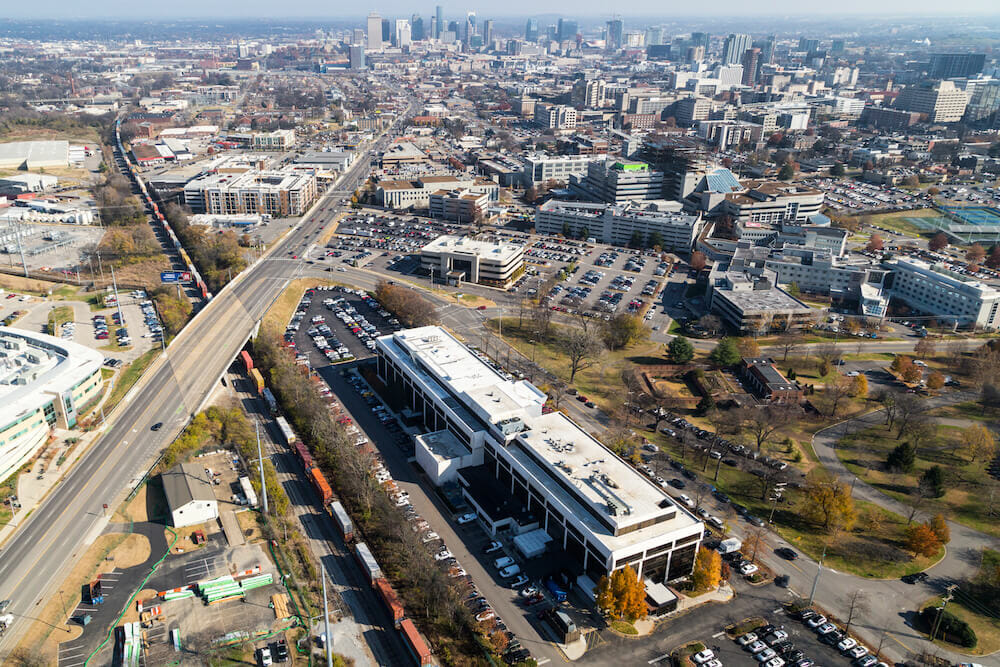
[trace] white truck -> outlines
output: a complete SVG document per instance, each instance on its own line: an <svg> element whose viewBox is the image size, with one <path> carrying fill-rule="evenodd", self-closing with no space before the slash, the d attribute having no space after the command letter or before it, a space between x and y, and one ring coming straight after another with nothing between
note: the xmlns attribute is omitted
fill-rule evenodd
<svg viewBox="0 0 1000 667"><path fill-rule="evenodd" d="M720 542L718 548L718 552L723 555L738 551L742 546L742 542L737 538L729 538Z"/></svg>

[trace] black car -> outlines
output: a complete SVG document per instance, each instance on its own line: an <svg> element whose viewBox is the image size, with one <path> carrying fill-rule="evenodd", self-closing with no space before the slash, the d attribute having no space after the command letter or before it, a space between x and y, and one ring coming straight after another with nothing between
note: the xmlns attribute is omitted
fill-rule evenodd
<svg viewBox="0 0 1000 667"><path fill-rule="evenodd" d="M273 657L276 662L282 663L287 661L289 657L289 654L286 642L284 640L280 640L274 644L272 652Z"/></svg>
<svg viewBox="0 0 1000 667"><path fill-rule="evenodd" d="M919 583L926 581L930 576L925 572L916 572L918 573L909 574L902 577L901 580L905 583L913 585Z"/></svg>
<svg viewBox="0 0 1000 667"><path fill-rule="evenodd" d="M685 468L681 471L682 475L688 479L692 480L696 479L696 475L690 470Z"/></svg>
<svg viewBox="0 0 1000 667"><path fill-rule="evenodd" d="M151 428L152 431L159 431L162 427L162 422L158 422L154 424L153 424Z"/></svg>
<svg viewBox="0 0 1000 667"><path fill-rule="evenodd" d="M783 574L775 577L775 584L780 587L786 588L789 586L790 578L788 574Z"/></svg>
<svg viewBox="0 0 1000 667"><path fill-rule="evenodd" d="M814 609L808 608L804 608L794 613L793 617L799 620L805 621L817 615Z"/></svg>
<svg viewBox="0 0 1000 667"><path fill-rule="evenodd" d="M503 657L504 662L509 665L513 665L527 660L530 656L530 652L525 649L520 649L520 650L505 654Z"/></svg>
<svg viewBox="0 0 1000 667"><path fill-rule="evenodd" d="M686 487L686 483L682 480L678 478L672 478L668 483L675 488L679 489L683 489Z"/></svg>
<svg viewBox="0 0 1000 667"><path fill-rule="evenodd" d="M775 553L781 557L787 560L793 561L798 558L798 554L793 550L787 547L782 547L775 550Z"/></svg>
<svg viewBox="0 0 1000 667"><path fill-rule="evenodd" d="M759 637L763 637L774 632L774 631L778 629L775 625L771 624L767 624L759 628L754 631Z"/></svg>
<svg viewBox="0 0 1000 667"><path fill-rule="evenodd" d="M792 642L785 640L786 641L781 641L771 646L772 649L777 653L782 656L794 650L794 645Z"/></svg>
<svg viewBox="0 0 1000 667"><path fill-rule="evenodd" d="M746 518L749 523L754 526L761 527L765 526L765 521L757 517L750 515L749 514Z"/></svg>
<svg viewBox="0 0 1000 667"><path fill-rule="evenodd" d="M786 664L793 663L803 659L805 656L801 650L793 650L795 649L789 651L781 656L783 660L785 660Z"/></svg>

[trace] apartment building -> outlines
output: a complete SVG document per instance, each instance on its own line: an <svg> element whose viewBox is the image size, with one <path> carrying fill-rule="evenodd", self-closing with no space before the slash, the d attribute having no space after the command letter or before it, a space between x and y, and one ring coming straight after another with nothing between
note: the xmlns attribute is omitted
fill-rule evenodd
<svg viewBox="0 0 1000 667"><path fill-rule="evenodd" d="M928 121L934 123L946 123L959 122L963 117L968 101L968 96L966 92L956 87L953 81L939 81L907 86L898 96L895 104L896 108L920 113L925 115Z"/></svg>
<svg viewBox="0 0 1000 667"><path fill-rule="evenodd" d="M700 216L660 210L655 206L643 206L633 202L620 205L598 204L549 200L535 210L535 231L541 234L566 234L578 238L593 238L603 243L624 246L630 243L637 232L649 246L654 238L663 249L685 252L691 249L703 227L704 223Z"/></svg>
<svg viewBox="0 0 1000 667"><path fill-rule="evenodd" d="M254 150L271 151L285 151L290 150L295 146L296 140L295 130L289 129L280 129L272 132L262 133L255 133L252 135L251 146Z"/></svg>
<svg viewBox="0 0 1000 667"><path fill-rule="evenodd" d="M438 219L452 220L467 224L475 220L485 212L489 202L488 194L467 189L455 189L449 190L443 189L430 194L428 205L430 217Z"/></svg>
<svg viewBox="0 0 1000 667"><path fill-rule="evenodd" d="M547 395L526 381L514 381L439 327L422 327L380 337L376 343L378 375L387 388L388 396L406 421L435 435L426 453L417 452L417 462L433 463L432 479L440 468L450 466L466 500L474 507L479 521L491 534L503 529L518 537L531 535L546 545L544 550L557 555L560 565L572 573L580 587L588 591L600 578L628 564L649 587L689 575L705 529L698 519L560 411L542 414ZM445 437L451 444L446 448L438 444ZM416 447L426 447L420 437Z"/></svg>
<svg viewBox="0 0 1000 667"><path fill-rule="evenodd" d="M554 105L536 104L534 111L534 122L544 128L553 129L571 129L576 127L577 119L577 112L575 108L564 105Z"/></svg>
<svg viewBox="0 0 1000 667"><path fill-rule="evenodd" d="M303 215L317 198L317 180L314 172L305 170L267 170L250 169L240 173L210 173L197 177L183 187L184 203L196 213L221 214L260 214L275 217L291 217Z"/></svg>

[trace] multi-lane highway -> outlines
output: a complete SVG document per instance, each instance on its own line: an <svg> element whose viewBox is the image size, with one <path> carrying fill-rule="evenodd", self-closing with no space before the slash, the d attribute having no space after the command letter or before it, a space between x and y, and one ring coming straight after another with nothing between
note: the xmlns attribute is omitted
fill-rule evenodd
<svg viewBox="0 0 1000 667"><path fill-rule="evenodd" d="M342 209L339 202L367 178L371 155L385 147L386 136L373 142L314 208L270 252L210 301L192 320L117 408L109 427L0 552L0 599L12 600L8 612L14 616L14 622L0 640L0 656L12 651L44 604L47 594L61 583L73 560L81 556L106 523L104 505L114 508L190 419L244 344L256 323L302 264L290 258L303 252ZM165 425L157 433L150 429L158 421Z"/></svg>

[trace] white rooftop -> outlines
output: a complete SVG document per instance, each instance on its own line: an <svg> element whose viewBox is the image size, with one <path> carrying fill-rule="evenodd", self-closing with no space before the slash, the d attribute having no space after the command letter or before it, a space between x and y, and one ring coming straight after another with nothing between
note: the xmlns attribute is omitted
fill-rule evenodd
<svg viewBox="0 0 1000 667"><path fill-rule="evenodd" d="M505 263L523 252L523 247L519 245L476 240L470 238L451 235L443 235L428 243L420 251L424 253L438 253L474 255L484 259Z"/></svg>

